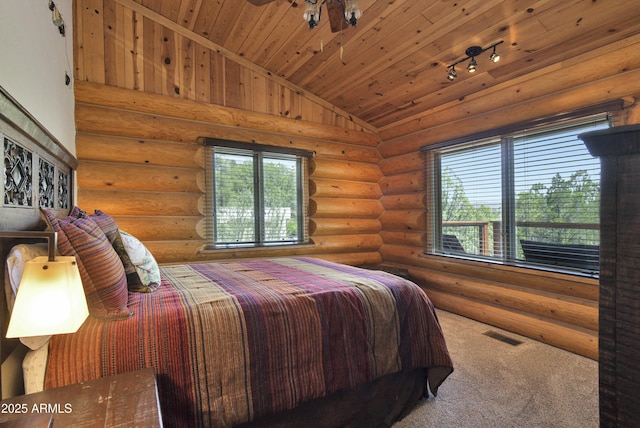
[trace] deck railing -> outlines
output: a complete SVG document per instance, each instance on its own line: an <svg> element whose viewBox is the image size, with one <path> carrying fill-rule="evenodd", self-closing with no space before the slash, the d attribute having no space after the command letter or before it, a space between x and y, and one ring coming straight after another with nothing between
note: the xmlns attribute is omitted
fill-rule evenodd
<svg viewBox="0 0 640 428"><path fill-rule="evenodd" d="M442 223L443 229L443 233L456 235L461 242L467 253L499 257L503 255L502 241L502 221L451 221ZM543 235L547 238L533 238L525 233L526 239L545 241L559 244L568 242L561 242L560 237L561 233L552 233L552 231L567 231L572 230L583 231L579 234L584 235L584 230L593 230L594 232L590 243L597 243L599 240L597 232L599 229L599 223L566 223L544 222L516 222L517 228L530 228L540 229L533 236ZM476 229L472 232L468 232L469 228Z"/></svg>

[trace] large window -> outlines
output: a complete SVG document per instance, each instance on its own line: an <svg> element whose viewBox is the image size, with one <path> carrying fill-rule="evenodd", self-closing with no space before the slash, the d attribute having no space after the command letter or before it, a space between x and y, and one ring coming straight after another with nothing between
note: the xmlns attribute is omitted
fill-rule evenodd
<svg viewBox="0 0 640 428"><path fill-rule="evenodd" d="M490 259L502 262L593 274L597 274L599 267L599 201L600 161L591 156L578 135L585 132L609 127L607 116L603 114L575 119L469 142L442 145L428 150L429 168L432 172L433 230L433 246L431 252L480 259Z"/></svg>
<svg viewBox="0 0 640 428"><path fill-rule="evenodd" d="M269 147L229 142L229 145L212 145L209 152L209 186L210 196L209 207L210 225L208 233L210 241L209 248L215 248L278 245L303 243L307 240L306 211L306 155L299 153L285 153L281 150L269 151Z"/></svg>

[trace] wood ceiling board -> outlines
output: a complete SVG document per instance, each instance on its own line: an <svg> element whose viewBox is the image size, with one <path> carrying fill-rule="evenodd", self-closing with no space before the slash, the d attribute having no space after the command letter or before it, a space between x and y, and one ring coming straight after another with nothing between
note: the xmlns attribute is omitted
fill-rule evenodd
<svg viewBox="0 0 640 428"><path fill-rule="evenodd" d="M327 99L332 99L348 89L365 86L387 67L392 67L404 57L411 56L404 51L410 50L415 47L416 40L412 38L401 37L402 30L397 32L401 39L381 41L382 44L376 46L368 43L366 47L359 49L355 46L346 46L342 61L335 55L331 58L315 73L309 76L305 80L314 79L306 84L299 83L312 92L322 92ZM334 75L339 72L342 77L340 86L332 85L326 80L328 75ZM419 15L413 18L425 25L430 25Z"/></svg>
<svg viewBox="0 0 640 428"><path fill-rule="evenodd" d="M328 40L333 36L328 26L321 25L313 30L310 30L301 16L301 12L300 8L290 8L270 34L270 37L264 42L269 44L269 48L261 48L257 57L252 57L274 73L280 75L277 71L277 67L273 67L274 59L276 64L286 61L290 57L290 53L299 49L298 45L307 46L318 46L320 43L314 43L310 40L316 39L321 40Z"/></svg>
<svg viewBox="0 0 640 428"><path fill-rule="evenodd" d="M252 26L246 26L247 33L238 47L237 52L252 61L257 62L260 52L269 51L271 49L265 49L264 44L268 39L265 34L273 35L277 28L282 27L283 20L286 23L286 18L291 12L292 7L287 4L286 7L283 3L273 2L267 6L259 8L251 13L250 9L243 12L248 16L244 18L256 23Z"/></svg>
<svg viewBox="0 0 640 428"><path fill-rule="evenodd" d="M160 5L158 12L162 15L175 22L177 22L179 13L182 3L184 3L184 0L179 1L180 7L176 7L176 2L172 0L161 0Z"/></svg>
<svg viewBox="0 0 640 428"><path fill-rule="evenodd" d="M213 27L209 29L209 40L226 47L225 43L234 26L242 15L242 11L245 7L250 8L246 1L242 0L225 0L222 5L221 9L219 11Z"/></svg>
<svg viewBox="0 0 640 428"><path fill-rule="evenodd" d="M597 25L592 28L566 34L558 34L553 32L544 37L529 39L518 46L517 59L510 61L503 66L494 69L490 72L497 78L512 78L553 63L565 61L571 58L607 45L631 36L640 32L640 17L626 14L628 18L623 21L616 20L623 23L624 32L613 31L607 19L603 15L603 23ZM558 44L549 45L548 41L549 37L562 41Z"/></svg>
<svg viewBox="0 0 640 428"><path fill-rule="evenodd" d="M199 9L195 15L196 15L195 23L192 30L193 32L210 40L210 36L222 7L221 1L203 1L201 4ZM176 3L183 0L174 0Z"/></svg>
<svg viewBox="0 0 640 428"><path fill-rule="evenodd" d="M365 88L377 94L383 94L383 100L388 100L386 104L395 106L396 114L389 112L391 122L399 114L404 114L410 111L419 111L422 107L420 97L428 94L429 90L424 84L424 79L419 86L413 84L417 79L409 79L408 89L394 91L393 88L397 86L396 82L400 77L397 73L385 76L377 75L377 79L386 83ZM577 37L575 27L569 27L573 33L562 34L567 40L566 48L559 46L555 47L560 55L571 56L571 45L584 46L583 40L598 40L597 45L604 45L609 42L604 31L598 35L587 34L583 31L578 32ZM383 125L376 121L376 117L385 115L385 111L380 111L380 96L365 103L360 103L357 107L337 102L341 107L368 121L372 121L377 127ZM549 52L540 52L540 56L546 58L546 61L537 60L532 64L530 53L521 52L522 60L513 62L521 74L525 73L554 62L562 60L561 56L555 57ZM486 59L485 63L492 78L500 76L500 70L508 70L510 67L504 67L505 61L512 57L509 51L505 56L505 51L502 47L503 59L499 64L492 64ZM525 19L533 23L532 27L536 27L539 35L546 38L553 37L558 41L560 34L548 35L549 31L541 32L541 28L536 19ZM479 74L474 74L473 79L478 81L483 85L495 84L489 79L479 80ZM356 87L352 91L355 100L361 92ZM491 17L480 15L476 20L485 21ZM416 70L408 70L407 76L416 76ZM607 21L599 24L603 29L608 27ZM531 31L526 34L535 39L536 33ZM390 66L385 73L393 73L394 69ZM463 72L458 76L469 76ZM620 12L616 10L610 13L615 14ZM517 77L511 73L510 78ZM629 27L631 22L624 26ZM477 25L469 25L473 28ZM416 95L413 98L410 94ZM329 98L333 102L337 101Z"/></svg>
<svg viewBox="0 0 640 428"><path fill-rule="evenodd" d="M366 61L361 59L357 60L358 65L363 64L348 75L347 79L343 81L345 86L357 86L359 82L365 81L373 75L371 70L375 70L377 74L392 66L396 63L411 57L417 51L427 45L424 40L424 34L428 34L429 38L437 37L450 31L453 24L463 25L474 17L470 15L464 15L460 17L457 13L448 15L436 23L429 26L428 30L417 32L427 24L421 26L418 22L425 22L424 18L420 13L413 19L404 20L408 23L399 33L394 33L392 37L385 38L385 50L376 52L374 57L369 56ZM317 88L311 85L304 86L313 93L321 93L330 101L342 88ZM477 13L481 13L494 5L499 0L487 1L474 0L467 3L477 7ZM472 31L467 27L463 27L465 31Z"/></svg>
<svg viewBox="0 0 640 428"><path fill-rule="evenodd" d="M193 30L195 24L196 18L196 13L200 8L203 0L181 0L180 5L176 22L181 25L190 30Z"/></svg>
<svg viewBox="0 0 640 428"><path fill-rule="evenodd" d="M233 24L227 32L227 35L223 44L226 47L232 51L244 56L241 47L246 44L248 39L251 37L252 29L258 25L261 15L247 10L255 7L246 1L243 8L235 19Z"/></svg>
<svg viewBox="0 0 640 428"><path fill-rule="evenodd" d="M309 69L300 69L302 73L295 73L288 77L302 86L322 90L322 86L316 88L309 83L315 81L318 85L322 85L322 79L327 73L334 73L337 66L344 62L352 65L353 70L343 69L344 75L349 75L356 70L363 70L373 58L377 59L386 54L388 50L393 50L393 46L400 40L406 39L406 37L415 37L416 32L429 26L428 22L418 15L422 8L416 3L407 8L396 8L382 21L374 19L375 15L371 14L363 16L359 25L355 28L356 32L348 32L344 50L350 50L348 57L349 61L340 61L339 56L335 55L324 62L321 67L313 67L312 70L317 74L311 74ZM355 46L349 46L352 38ZM338 38L332 41L337 44Z"/></svg>

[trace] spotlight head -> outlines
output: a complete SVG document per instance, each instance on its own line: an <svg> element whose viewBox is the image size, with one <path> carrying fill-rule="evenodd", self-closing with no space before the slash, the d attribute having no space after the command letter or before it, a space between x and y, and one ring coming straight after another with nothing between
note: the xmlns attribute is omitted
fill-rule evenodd
<svg viewBox="0 0 640 428"><path fill-rule="evenodd" d="M450 69L450 70L447 77L449 79L447 80L453 81L457 76L457 74L455 70L455 66L452 66Z"/></svg>
<svg viewBox="0 0 640 428"><path fill-rule="evenodd" d="M467 70L468 72L472 73L476 71L477 63L474 56L472 58L468 65Z"/></svg>
<svg viewBox="0 0 640 428"><path fill-rule="evenodd" d="M494 45L493 50L492 54L491 52L489 59L493 62L496 63L500 61L500 55L496 53L496 48Z"/></svg>

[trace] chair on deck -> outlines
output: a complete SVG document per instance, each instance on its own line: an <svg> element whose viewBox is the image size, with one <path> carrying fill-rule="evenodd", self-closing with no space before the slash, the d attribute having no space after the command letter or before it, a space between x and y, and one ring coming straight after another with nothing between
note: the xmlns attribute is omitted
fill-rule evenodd
<svg viewBox="0 0 640 428"><path fill-rule="evenodd" d="M582 270L593 271L599 270L599 246L595 245L577 244L564 244L550 243L538 241L520 240L526 261L529 262L573 268Z"/></svg>
<svg viewBox="0 0 640 428"><path fill-rule="evenodd" d="M465 253L465 250L456 235L446 234L442 234L442 249L444 253Z"/></svg>

